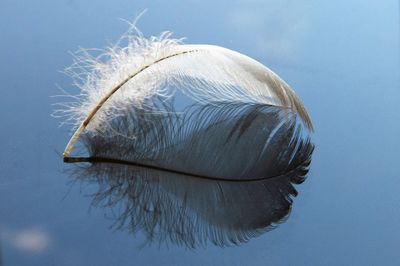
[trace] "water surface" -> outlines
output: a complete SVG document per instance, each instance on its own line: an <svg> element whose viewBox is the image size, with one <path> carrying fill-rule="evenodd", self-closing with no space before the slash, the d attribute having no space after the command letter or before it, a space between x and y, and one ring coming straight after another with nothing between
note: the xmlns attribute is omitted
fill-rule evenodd
<svg viewBox="0 0 400 266"><path fill-rule="evenodd" d="M3 0L0 4L0 80L2 96L0 100L1 141L0 164L0 252L3 265L278 265L399 265L400 230L398 154L400 133L398 103L400 98L399 59L399 3L395 1L337 1L328 3L319 1L188 1L152 1L147 3L98 1L84 2L71 0L34 2L14 0ZM109 230L112 223L102 208L90 208L91 198L86 196L96 189L91 185L71 184L60 155L70 135L69 127L58 127L60 122L50 117L55 99L50 97L59 93L57 86L73 91L70 78L59 72L73 62L69 51L75 51L80 46L88 48L104 47L113 42L126 30L126 24L117 18L131 19L145 8L149 9L138 25L145 35L153 35L165 30L172 30L176 37L187 37L186 42L216 44L247 54L271 68L291 85L304 102L313 120L315 131L312 137L316 147L308 180L296 188L299 192L288 220L277 228L243 245L222 249L212 245L192 251L177 246L137 248L143 241L143 235L133 236L125 232Z"/></svg>

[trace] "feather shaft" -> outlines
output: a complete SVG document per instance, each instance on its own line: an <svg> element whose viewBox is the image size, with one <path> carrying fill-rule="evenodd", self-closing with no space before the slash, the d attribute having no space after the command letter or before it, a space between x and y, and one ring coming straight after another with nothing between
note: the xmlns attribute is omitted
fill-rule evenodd
<svg viewBox="0 0 400 266"><path fill-rule="evenodd" d="M70 139L63 153L64 160L69 156L74 146L78 140L80 136L92 119L97 112L111 96L130 80L143 71L148 68L152 65L172 57L196 51L197 50L189 50L178 53L173 54L159 59L150 64L148 64L129 76L119 84L113 88L110 92L103 97L94 108L88 115L85 119L79 126Z"/></svg>

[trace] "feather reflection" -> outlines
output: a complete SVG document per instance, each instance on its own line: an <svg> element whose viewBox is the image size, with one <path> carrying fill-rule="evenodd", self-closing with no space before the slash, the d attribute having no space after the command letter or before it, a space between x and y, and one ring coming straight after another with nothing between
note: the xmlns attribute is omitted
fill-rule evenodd
<svg viewBox="0 0 400 266"><path fill-rule="evenodd" d="M220 246L237 245L262 234L287 217L291 208L293 198L297 193L293 185L302 183L308 171L314 146L311 142L296 114L287 109L261 104L254 104L215 102L205 105L193 105L180 112L175 111L163 101L147 103L144 107L124 111L124 115L114 118L106 128L106 132L85 133L82 140L91 156L80 160L88 162L75 169L76 178L85 182L96 182L100 188L93 198L93 205L114 208L117 212L115 227L133 232L141 231L145 234L150 243L171 243L193 248L211 243Z"/></svg>

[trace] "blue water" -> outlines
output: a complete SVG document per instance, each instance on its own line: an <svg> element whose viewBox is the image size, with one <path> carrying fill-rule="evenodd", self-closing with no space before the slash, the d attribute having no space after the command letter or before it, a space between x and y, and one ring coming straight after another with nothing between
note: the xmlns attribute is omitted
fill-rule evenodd
<svg viewBox="0 0 400 266"><path fill-rule="evenodd" d="M1 0L0 5L0 140L0 265L292 265L400 265L399 247L400 243L400 179L398 164L400 125L397 105L400 99L399 6L398 1L218 1L150 1L146 3L131 1L33 1ZM64 170L61 154L70 135L69 127L59 127L59 121L50 116L59 86L67 90L71 88L71 79L59 72L72 63L70 52L80 47L91 48L104 47L115 41L126 29L127 25L117 18L131 19L145 8L149 9L138 25L145 35L153 35L165 30L172 30L176 37L187 37L186 42L216 44L247 54L271 68L290 84L303 101L313 120L315 131L312 137L316 147L308 180L297 188L299 195L295 200L289 219L275 229L238 247L220 248L212 245L192 251L172 245L168 248L155 246L138 248L144 237L110 229L111 222L102 208L91 208L91 198L87 196L94 189L89 185L73 183Z"/></svg>

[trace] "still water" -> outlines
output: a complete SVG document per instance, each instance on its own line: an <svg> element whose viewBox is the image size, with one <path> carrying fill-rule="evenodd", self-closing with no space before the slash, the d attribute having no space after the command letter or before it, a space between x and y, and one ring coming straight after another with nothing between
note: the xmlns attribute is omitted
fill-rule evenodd
<svg viewBox="0 0 400 266"><path fill-rule="evenodd" d="M3 0L0 4L0 78L1 82L0 115L1 128L0 177L0 265L293 265L399 265L400 221L398 157L400 126L397 105L400 98L399 5L398 1L337 1L330 3L319 1L186 1L148 1L44 1L39 2ZM304 183L295 187L299 194L294 200L290 217L274 229L238 246L222 248L211 244L192 250L171 244L142 246L145 236L140 232L135 235L114 229L112 214L103 208L91 207L91 193L96 192L96 185L72 181L62 160L62 151L71 134L69 126L59 127L60 121L50 117L57 99L52 97L60 92L59 87L74 93L70 78L59 72L72 63L70 52L82 48L101 48L115 42L128 26L118 18L130 20L147 7L147 12L137 24L146 36L156 35L165 30L173 31L175 37L186 37L185 43L200 43L220 45L250 56L266 65L288 82L303 101L313 121L315 131L311 137L315 146L310 171Z"/></svg>

